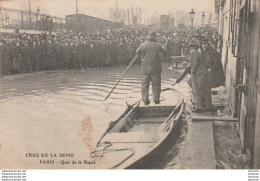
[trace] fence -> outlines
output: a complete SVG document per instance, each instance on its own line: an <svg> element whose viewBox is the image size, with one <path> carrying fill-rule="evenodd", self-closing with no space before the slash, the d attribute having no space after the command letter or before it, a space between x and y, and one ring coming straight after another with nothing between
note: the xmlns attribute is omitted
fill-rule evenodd
<svg viewBox="0 0 260 181"><path fill-rule="evenodd" d="M66 26L66 20L63 18L51 16L37 12L32 12L13 9L5 8L0 7L0 27L3 29L20 29L31 30L48 31L52 32L52 31L56 32L60 32L65 30Z"/></svg>

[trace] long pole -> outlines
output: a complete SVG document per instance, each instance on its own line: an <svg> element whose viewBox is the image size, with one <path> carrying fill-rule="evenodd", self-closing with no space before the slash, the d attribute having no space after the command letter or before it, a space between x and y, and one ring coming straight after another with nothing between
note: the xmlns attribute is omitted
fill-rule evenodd
<svg viewBox="0 0 260 181"><path fill-rule="evenodd" d="M123 78L126 74L135 61L136 61L138 57L136 54L129 64L123 73L120 78L112 89L104 100L105 101L111 94L117 86L119 83Z"/></svg>

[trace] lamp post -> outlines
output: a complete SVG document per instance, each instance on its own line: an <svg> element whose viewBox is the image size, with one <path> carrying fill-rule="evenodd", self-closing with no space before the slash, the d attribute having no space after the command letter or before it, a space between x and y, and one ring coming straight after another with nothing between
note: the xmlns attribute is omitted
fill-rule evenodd
<svg viewBox="0 0 260 181"><path fill-rule="evenodd" d="M193 23L195 12L192 8L190 13L191 25L192 29L193 27Z"/></svg>
<svg viewBox="0 0 260 181"><path fill-rule="evenodd" d="M204 26L205 14L203 11L202 18L202 26Z"/></svg>

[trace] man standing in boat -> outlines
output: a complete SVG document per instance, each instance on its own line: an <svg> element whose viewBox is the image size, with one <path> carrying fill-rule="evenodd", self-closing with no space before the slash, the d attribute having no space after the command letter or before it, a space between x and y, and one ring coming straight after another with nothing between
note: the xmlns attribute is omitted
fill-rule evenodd
<svg viewBox="0 0 260 181"><path fill-rule="evenodd" d="M147 36L146 41L142 44L140 46L136 51L136 53L141 62L141 85L142 99L145 105L147 105L150 103L149 98L149 86L151 81L152 83L153 100L155 104L159 104L160 103L161 83L161 77L162 67L160 58L160 54L161 52L165 52L166 50L165 46L160 43L156 42L156 32L152 31L150 31Z"/></svg>

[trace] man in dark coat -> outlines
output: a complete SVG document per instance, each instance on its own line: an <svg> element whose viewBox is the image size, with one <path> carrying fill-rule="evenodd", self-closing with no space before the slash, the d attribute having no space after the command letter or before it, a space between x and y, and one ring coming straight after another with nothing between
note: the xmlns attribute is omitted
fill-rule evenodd
<svg viewBox="0 0 260 181"><path fill-rule="evenodd" d="M165 46L161 44L156 42L156 32L149 32L145 42L142 44L140 46L136 51L136 53L138 57L141 61L141 65L142 83L141 87L142 95L142 99L145 105L147 105L150 103L149 98L149 88L150 82L152 82L153 100L155 104L159 104L160 103L161 83L161 75L162 69L160 57L160 52L165 52L166 50Z"/></svg>
<svg viewBox="0 0 260 181"><path fill-rule="evenodd" d="M80 50L81 60L84 68L89 68L90 51L90 47L86 40L83 40L82 44L80 46Z"/></svg>
<svg viewBox="0 0 260 181"><path fill-rule="evenodd" d="M8 74L10 72L11 68L11 64L9 55L10 55L9 49L7 45L5 40L0 40L1 41L0 44L1 42L0 49L0 62L1 68L0 73L3 75Z"/></svg>
<svg viewBox="0 0 260 181"><path fill-rule="evenodd" d="M189 44L188 48L190 52L191 72L192 89L194 98L194 106L195 106L192 111L196 112L203 111L204 107L203 102L205 96L207 92L205 92L205 80L206 70L205 65L202 58L201 53L198 52L198 50L199 46L196 44L194 43L190 45Z"/></svg>
<svg viewBox="0 0 260 181"><path fill-rule="evenodd" d="M37 41L33 41L32 50L32 65L33 71L38 71L39 69L39 61L40 61L39 57L40 53L40 49L38 44Z"/></svg>
<svg viewBox="0 0 260 181"><path fill-rule="evenodd" d="M18 41L16 44L16 45L13 50L13 54L12 67L13 73L17 73L21 72L21 68L22 58L23 60L22 52L21 43Z"/></svg>
<svg viewBox="0 0 260 181"><path fill-rule="evenodd" d="M53 70L56 66L56 50L54 45L53 40L49 39L47 45L46 43L46 47L47 61L46 59L47 63L47 69L49 70Z"/></svg>
<svg viewBox="0 0 260 181"><path fill-rule="evenodd" d="M213 88L218 87L222 85L224 85L225 79L225 75L223 69L223 67L220 60L220 54L214 49L209 45L209 41L206 39L204 40L202 40L201 43L203 51L203 55L207 67L210 80L209 81L212 89Z"/></svg>
<svg viewBox="0 0 260 181"><path fill-rule="evenodd" d="M66 41L64 44L64 46L62 48L62 55L63 65L64 67L62 68L68 69L70 68L70 64L72 57L71 47L69 46L69 42Z"/></svg>
<svg viewBox="0 0 260 181"><path fill-rule="evenodd" d="M46 44L44 40L43 39L40 43L40 41L38 42L39 48L39 70L46 70L47 65L46 62L47 57L46 54Z"/></svg>
<svg viewBox="0 0 260 181"><path fill-rule="evenodd" d="M205 96L204 103L207 111L212 109L212 107L211 88L217 87L221 85L224 85L225 80L225 76L222 65L220 59L220 55L218 54L216 50L215 50L209 45L209 41L206 39L201 41L202 49L202 55L205 62L206 72L206 79L204 83L204 90L206 94Z"/></svg>
<svg viewBox="0 0 260 181"><path fill-rule="evenodd" d="M96 60L95 65L99 68L101 68L103 66L104 58L103 59L104 55L103 42L102 44L101 40L98 40L96 43Z"/></svg>

